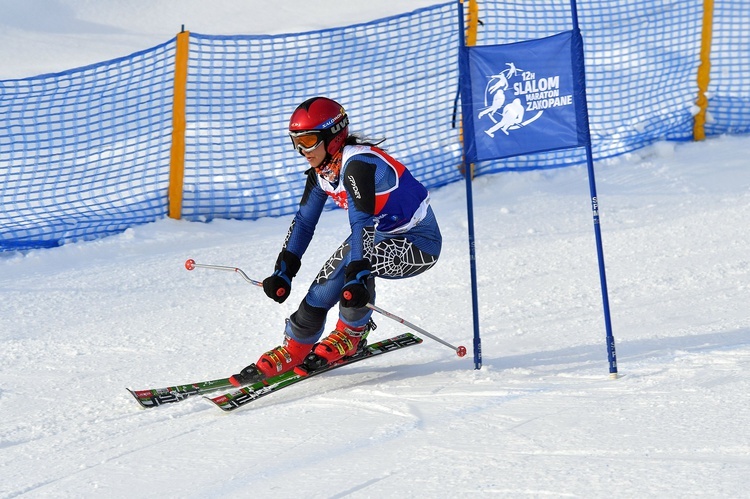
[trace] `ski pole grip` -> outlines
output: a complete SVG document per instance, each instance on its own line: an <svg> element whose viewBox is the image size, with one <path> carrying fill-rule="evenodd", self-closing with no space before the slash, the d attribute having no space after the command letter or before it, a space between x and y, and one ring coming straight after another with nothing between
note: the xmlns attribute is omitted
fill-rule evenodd
<svg viewBox="0 0 750 499"><path fill-rule="evenodd" d="M345 291L344 291L342 295L345 300L351 300L353 296L351 292L352 291L347 290Z"/></svg>

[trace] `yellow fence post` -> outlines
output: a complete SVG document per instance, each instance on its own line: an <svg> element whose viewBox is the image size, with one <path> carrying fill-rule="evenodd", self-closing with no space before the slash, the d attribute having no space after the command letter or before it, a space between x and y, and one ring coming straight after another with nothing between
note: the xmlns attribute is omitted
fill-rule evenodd
<svg viewBox="0 0 750 499"><path fill-rule="evenodd" d="M469 0L468 11L468 21L466 41L466 46L472 46L476 45L477 40L478 22L479 9L477 0Z"/></svg>
<svg viewBox="0 0 750 499"><path fill-rule="evenodd" d="M700 63L697 74L698 94L696 104L700 110L694 117L693 137L696 141L705 139L705 131L704 126L706 122L706 116L708 104L708 100L705 94L709 85L711 64L710 59L712 36L713 10L714 4L713 0L704 0L704 8L701 38Z"/></svg>
<svg viewBox="0 0 750 499"><path fill-rule="evenodd" d="M169 204L168 217L176 219L181 219L181 213L183 194L185 147L186 113L186 98L187 72L189 45L189 31L181 31L176 38L176 52L175 56L173 108L170 160L170 168L168 192L168 200Z"/></svg>
<svg viewBox="0 0 750 499"><path fill-rule="evenodd" d="M479 9L477 0L468 0L468 13L466 21L466 46L472 46L476 45L479 19ZM463 132L462 121L459 119L459 142L463 144ZM469 166L471 178L473 179L474 175L474 165L472 162ZM464 0L460 0L461 4L464 4ZM462 174L466 175L466 171L462 171Z"/></svg>

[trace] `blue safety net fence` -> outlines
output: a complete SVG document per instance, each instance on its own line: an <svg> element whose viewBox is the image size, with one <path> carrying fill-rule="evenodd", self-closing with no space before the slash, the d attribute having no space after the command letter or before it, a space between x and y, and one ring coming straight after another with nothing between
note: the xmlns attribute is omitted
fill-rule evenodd
<svg viewBox="0 0 750 499"><path fill-rule="evenodd" d="M665 2L646 2L642 0L603 0L594 2L578 1L578 19L584 43L587 97L593 155L597 160L625 153L648 145L657 140L690 140L693 134L693 117L698 90L697 79L700 51L703 4L698 1ZM547 37L572 28L569 0L548 1L516 0L509 9L506 1L482 2L480 17L484 24L479 28L477 45L507 44L521 40ZM513 169L553 168L582 162L587 159L583 147L566 150L522 156L477 165L476 174Z"/></svg>
<svg viewBox="0 0 750 499"><path fill-rule="evenodd" d="M169 166L174 43L170 42L128 57L61 73L19 80L0 81L0 250L8 250L56 246L68 241L84 240L121 232L129 227L162 218L167 205Z"/></svg>
<svg viewBox="0 0 750 499"><path fill-rule="evenodd" d="M252 218L290 214L296 209L305 183L306 161L293 149L287 131L289 116L299 103L316 95L331 97L345 107L350 119L349 131L377 139L386 138L383 147L406 162L415 175L433 188L460 179L461 150L457 130L450 127L457 88L457 13L455 5L451 4L377 21L333 30L272 36L242 36L222 37L191 34L190 41L187 99L187 133L182 215L185 219Z"/></svg>
<svg viewBox="0 0 750 499"><path fill-rule="evenodd" d="M196 221L224 218L250 219L293 214L304 186L305 161L293 150L286 132L289 114L301 101L319 94L343 103L351 119L350 131L375 139L386 138L385 147L431 189L462 179L457 50L458 45L457 4L452 2L363 24L304 33L264 36L213 36L190 33L189 40L182 219ZM0 83L0 251L45 247L111 234L167 216L176 42L172 41L127 57L61 73ZM692 0L645 2L638 0L578 0L578 16L585 45L587 93L595 160L625 153L661 140L691 140L697 90L696 76L700 58L703 2ZM750 132L750 44L750 8L741 0L715 2L707 135ZM479 45L509 43L552 35L572 28L569 0L518 0L511 2L480 1ZM475 175L501 171L564 167L586 161L583 150L573 149L475 164Z"/></svg>
<svg viewBox="0 0 750 499"><path fill-rule="evenodd" d="M708 115L705 129L707 135L730 134L744 134L750 132L750 1L714 1L714 16L711 52L711 77L707 93L709 100Z"/></svg>

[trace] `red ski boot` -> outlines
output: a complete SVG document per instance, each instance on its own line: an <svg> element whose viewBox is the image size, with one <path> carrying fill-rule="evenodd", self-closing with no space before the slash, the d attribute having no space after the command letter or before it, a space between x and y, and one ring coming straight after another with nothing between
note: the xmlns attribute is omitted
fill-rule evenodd
<svg viewBox="0 0 750 499"><path fill-rule="evenodd" d="M371 320L364 326L355 328L348 325L339 319L335 330L328 336L318 343L310 354L306 356L302 363L294 368L295 373L301 376L307 376L312 372L320 369L346 356L351 356L364 349L367 344L366 338L370 331L376 328L375 322Z"/></svg>
<svg viewBox="0 0 750 499"><path fill-rule="evenodd" d="M233 375L229 380L233 385L238 386L249 384L284 373L299 365L312 350L313 344L303 344L285 335L284 343L282 346L278 346L262 355L257 362L246 367L238 374Z"/></svg>
<svg viewBox="0 0 750 499"><path fill-rule="evenodd" d="M259 359L257 363L258 370L268 377L274 376L289 371L302 362L302 361L312 349L313 344L303 344L285 335L284 344L273 349L263 354Z"/></svg>
<svg viewBox="0 0 750 499"><path fill-rule="evenodd" d="M316 345L313 353L325 361L326 365L344 357L353 355L365 346L366 342L366 337L370 330L369 323L365 326L355 327L350 326L339 319L334 331Z"/></svg>

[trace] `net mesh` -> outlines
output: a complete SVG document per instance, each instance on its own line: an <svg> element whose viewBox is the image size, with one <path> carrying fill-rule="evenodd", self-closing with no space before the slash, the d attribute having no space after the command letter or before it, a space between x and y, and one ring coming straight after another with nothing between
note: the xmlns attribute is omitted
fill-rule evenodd
<svg viewBox="0 0 750 499"><path fill-rule="evenodd" d="M750 62L750 42L748 38L750 31L750 3L739 1L715 1L714 5L710 81L707 94L709 101L707 120L705 128L707 136L726 133L741 134L750 132Z"/></svg>
<svg viewBox="0 0 750 499"><path fill-rule="evenodd" d="M458 109L457 3L451 2L363 24L303 33L266 36L214 36L190 33L187 84L185 154L182 219L200 221L222 218L250 219L293 214L304 186L305 161L294 151L286 134L289 114L300 102L319 94L342 102L351 118L350 131L374 139L387 138L383 145L431 189L463 179ZM176 41L172 40L157 47L111 61L56 74L0 83L0 251L53 246L69 241L95 238L167 216ZM698 88L696 78L700 57L703 2L696 0L645 2L637 0L579 0L578 15L585 46L587 96L595 160L630 152L659 140L691 140ZM750 133L750 44L750 3L716 0L714 13L707 135ZM509 43L552 35L572 28L569 0L480 1L478 45ZM576 149L502 159L475 165L475 174L568 166L585 161L584 150Z"/></svg>
<svg viewBox="0 0 750 499"><path fill-rule="evenodd" d="M174 43L169 43L128 57L58 74L0 82L0 177L0 250L56 246L67 241L89 239L119 232L131 226L156 220L164 215L167 206L166 193L168 187Z"/></svg>

